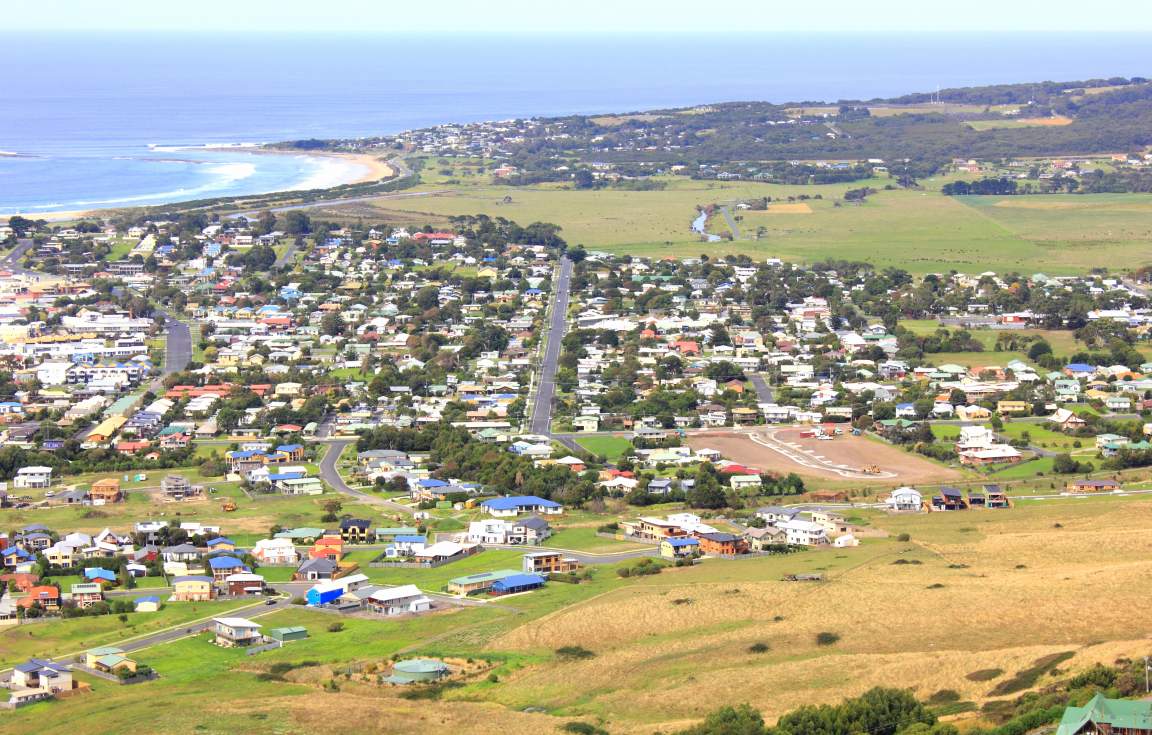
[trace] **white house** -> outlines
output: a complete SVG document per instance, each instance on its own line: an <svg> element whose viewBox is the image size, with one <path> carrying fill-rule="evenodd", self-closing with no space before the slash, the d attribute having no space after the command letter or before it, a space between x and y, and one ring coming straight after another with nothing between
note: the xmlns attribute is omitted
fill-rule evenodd
<svg viewBox="0 0 1152 735"><path fill-rule="evenodd" d="M923 506L922 495L914 488L905 486L898 488L891 493L886 501L889 510L897 512L920 511Z"/></svg>
<svg viewBox="0 0 1152 735"><path fill-rule="evenodd" d="M826 528L814 522L797 519L777 523L777 527L785 531L787 543L797 545L804 545L811 546L829 544Z"/></svg>
<svg viewBox="0 0 1152 735"><path fill-rule="evenodd" d="M51 467L39 466L30 466L18 469L13 482L14 487L26 489L31 488L49 488L51 485L51 477L53 470Z"/></svg>
<svg viewBox="0 0 1152 735"><path fill-rule="evenodd" d="M421 592L414 584L400 586L378 590L372 593L365 601L366 607L374 612L386 615L396 615L423 612L432 609L432 600Z"/></svg>
<svg viewBox="0 0 1152 735"><path fill-rule="evenodd" d="M300 558L290 538L274 538L272 539L260 539L254 545L252 551L253 556L264 565L295 565Z"/></svg>

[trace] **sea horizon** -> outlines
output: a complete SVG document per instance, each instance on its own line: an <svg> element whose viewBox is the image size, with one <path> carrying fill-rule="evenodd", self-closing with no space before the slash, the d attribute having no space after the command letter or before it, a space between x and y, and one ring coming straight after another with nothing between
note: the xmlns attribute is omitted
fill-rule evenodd
<svg viewBox="0 0 1152 735"><path fill-rule="evenodd" d="M0 34L0 79L10 99L21 100L0 119L0 151L19 154L0 156L0 212L44 213L113 206L148 205L348 183L358 172L306 155L257 157L247 150L208 151L205 146L265 143L307 138L362 138L443 124L518 118L625 112L736 101L815 102L886 97L958 86L1152 75L1145 51L1151 33L852 33L601 33L204 33L167 31L160 33L99 33L77 47L76 32ZM155 148L182 148L179 162ZM1072 38L1078 53L1067 53Z"/></svg>

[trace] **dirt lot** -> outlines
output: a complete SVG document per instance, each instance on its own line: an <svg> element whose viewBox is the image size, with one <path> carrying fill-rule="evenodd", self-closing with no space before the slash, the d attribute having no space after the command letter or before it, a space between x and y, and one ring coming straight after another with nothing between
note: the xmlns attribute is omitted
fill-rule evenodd
<svg viewBox="0 0 1152 735"><path fill-rule="evenodd" d="M694 449L711 448L720 451L726 458L766 471L782 473L795 472L803 476L822 479L855 480L887 484L900 483L929 483L961 479L963 474L888 445L862 437L844 436L828 441L800 437L800 428L761 428L751 434L726 431L714 431L692 434L686 441ZM877 476L864 476L859 470L868 465L877 465L883 474ZM769 445L756 442L753 436Z"/></svg>

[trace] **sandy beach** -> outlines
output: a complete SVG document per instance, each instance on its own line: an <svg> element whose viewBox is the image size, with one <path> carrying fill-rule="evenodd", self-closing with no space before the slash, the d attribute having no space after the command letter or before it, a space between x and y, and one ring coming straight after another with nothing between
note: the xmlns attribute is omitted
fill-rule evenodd
<svg viewBox="0 0 1152 735"><path fill-rule="evenodd" d="M249 153L255 155L286 155L306 157L312 159L326 159L334 165L320 172L314 177L287 188L262 193L269 194L286 191L331 188L336 186L374 182L395 176L394 169L384 160L376 154L362 154L281 150L256 147L218 146L207 149ZM50 222L71 221L126 207L105 207L83 210L69 210L29 213L0 213L0 218L5 219L14 214L35 220L44 220Z"/></svg>

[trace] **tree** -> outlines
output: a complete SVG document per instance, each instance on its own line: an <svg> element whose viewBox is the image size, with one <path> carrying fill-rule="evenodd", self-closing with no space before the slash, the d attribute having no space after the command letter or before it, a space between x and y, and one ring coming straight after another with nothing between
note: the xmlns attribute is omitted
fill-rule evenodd
<svg viewBox="0 0 1152 735"><path fill-rule="evenodd" d="M291 235L309 234L312 230L312 224L309 216L301 210L293 210L288 212L285 218L285 232Z"/></svg>
<svg viewBox="0 0 1152 735"><path fill-rule="evenodd" d="M735 707L725 706L709 714L702 723L686 730L681 731L681 735L763 735L765 731L763 718L759 712L747 704L742 704Z"/></svg>
<svg viewBox="0 0 1152 735"><path fill-rule="evenodd" d="M580 189L591 189L595 184L595 180L591 172L586 169L579 169L573 177L575 188Z"/></svg>

